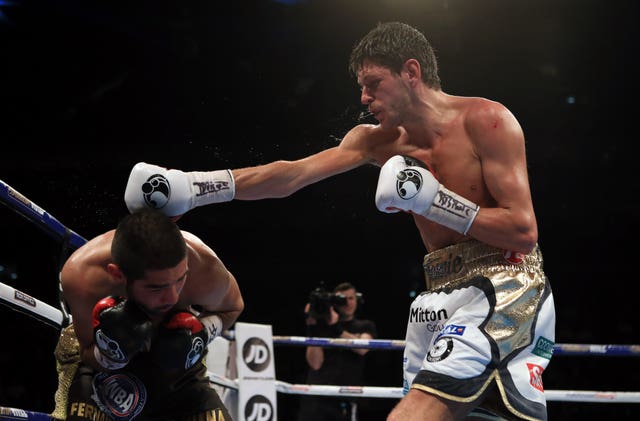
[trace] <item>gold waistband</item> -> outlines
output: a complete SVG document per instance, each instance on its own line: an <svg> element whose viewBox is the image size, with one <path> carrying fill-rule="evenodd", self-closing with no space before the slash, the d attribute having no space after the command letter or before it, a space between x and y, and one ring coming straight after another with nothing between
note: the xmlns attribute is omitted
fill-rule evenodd
<svg viewBox="0 0 640 421"><path fill-rule="evenodd" d="M486 274L496 271L505 271L512 270L516 271L533 272L542 271L542 256L538 244L531 253L527 254L506 251L475 240L472 240L446 247L425 255L423 262L427 291L455 286L480 274Z"/></svg>

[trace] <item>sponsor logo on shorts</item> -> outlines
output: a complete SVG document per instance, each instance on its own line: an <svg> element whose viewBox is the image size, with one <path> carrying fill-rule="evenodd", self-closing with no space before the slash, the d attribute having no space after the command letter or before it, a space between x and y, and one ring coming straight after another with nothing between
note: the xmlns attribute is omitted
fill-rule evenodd
<svg viewBox="0 0 640 421"><path fill-rule="evenodd" d="M413 322L422 323L427 322L440 321L448 319L448 315L446 309L442 309L436 310L434 309L412 308L410 312L410 318L409 322Z"/></svg>
<svg viewBox="0 0 640 421"><path fill-rule="evenodd" d="M527 363L527 367L529 372L530 378L530 382L531 386L540 391L544 392L543 384L542 379L542 375L544 368L536 364L531 363Z"/></svg>
<svg viewBox="0 0 640 421"><path fill-rule="evenodd" d="M102 372L95 375L92 382L92 386L93 392L91 397L101 410L111 415L114 420L121 421L128 421L134 419L143 409L147 399L147 392L145 387L141 381L135 376L129 373L122 372L118 373L106 373Z"/></svg>
<svg viewBox="0 0 640 421"><path fill-rule="evenodd" d="M444 325L443 324L427 323L426 326L427 331L434 333L436 332L440 332L444 327Z"/></svg>
<svg viewBox="0 0 640 421"><path fill-rule="evenodd" d="M448 337L442 337L435 342L433 346L429 351L427 355L427 361L432 362L438 362L448 357L452 351L454 346L453 340Z"/></svg>
<svg viewBox="0 0 640 421"><path fill-rule="evenodd" d="M75 419L82 418L93 421L111 421L111 417L107 414L103 412L96 406L86 402L71 402L68 416Z"/></svg>
<svg viewBox="0 0 640 421"><path fill-rule="evenodd" d="M554 342L544 337L540 336L537 341L532 353L539 356L547 359L551 359L554 349Z"/></svg>
<svg viewBox="0 0 640 421"><path fill-rule="evenodd" d="M523 263L524 261L524 254L519 252L514 251L504 250L503 252L503 256L505 260L512 264L516 264L518 265Z"/></svg>
<svg viewBox="0 0 640 421"><path fill-rule="evenodd" d="M426 276L431 279L438 279L453 274L460 273L464 267L462 256L449 254L444 260L442 258L438 259L428 260L423 263L423 266Z"/></svg>
<svg viewBox="0 0 640 421"><path fill-rule="evenodd" d="M463 335L466 328L466 326L450 324L451 325L446 325L437 337L439 338L446 335L452 336L451 335L461 336Z"/></svg>

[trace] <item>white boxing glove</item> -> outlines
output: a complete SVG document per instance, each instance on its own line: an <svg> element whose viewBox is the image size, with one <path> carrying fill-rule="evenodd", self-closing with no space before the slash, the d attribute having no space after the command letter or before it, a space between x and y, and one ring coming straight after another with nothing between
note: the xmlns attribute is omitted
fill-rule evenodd
<svg viewBox="0 0 640 421"><path fill-rule="evenodd" d="M479 210L479 206L472 202L449 190L439 183L428 169L420 166L420 162L412 158L396 155L391 158L382 166L379 176L375 199L377 208L382 212L391 213L398 212L399 210L410 211L463 234L467 233Z"/></svg>
<svg viewBox="0 0 640 421"><path fill-rule="evenodd" d="M156 208L170 217L182 215L196 207L212 203L232 201L235 195L235 185L231 170L222 170L207 172L185 172L174 169L169 169L155 165L139 162L132 168L125 191L125 203L130 212L145 207Z"/></svg>

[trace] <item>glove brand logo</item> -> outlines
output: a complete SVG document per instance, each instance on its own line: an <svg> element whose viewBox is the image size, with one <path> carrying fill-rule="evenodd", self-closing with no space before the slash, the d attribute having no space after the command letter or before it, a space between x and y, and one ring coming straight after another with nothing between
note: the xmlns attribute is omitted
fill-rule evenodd
<svg viewBox="0 0 640 421"><path fill-rule="evenodd" d="M416 196L420 190L423 183L422 175L418 171L411 169L405 169L397 173L396 189L398 194L401 198L405 200L409 200Z"/></svg>
<svg viewBox="0 0 640 421"><path fill-rule="evenodd" d="M265 370L269 366L271 358L268 346L261 338L253 337L247 340L243 346L243 360L250 369L257 372Z"/></svg>
<svg viewBox="0 0 640 421"><path fill-rule="evenodd" d="M193 338L191 350L188 352L187 357L185 363L185 370L190 368L199 361L206 347L206 346L202 338L198 337Z"/></svg>
<svg viewBox="0 0 640 421"><path fill-rule="evenodd" d="M126 362L127 358L117 342L108 337L102 330L103 329L98 329L95 334L96 343L101 352L110 359L116 362Z"/></svg>
<svg viewBox="0 0 640 421"><path fill-rule="evenodd" d="M271 421L273 418L273 407L271 403L265 396L261 395L255 395L248 400L244 410L245 419L248 421Z"/></svg>
<svg viewBox="0 0 640 421"><path fill-rule="evenodd" d="M147 205L152 208L159 209L163 208L169 201L171 194L171 189L170 184L166 178L166 177L160 174L154 174L148 178L146 182L142 184L141 188L144 200Z"/></svg>
<svg viewBox="0 0 640 421"><path fill-rule="evenodd" d="M93 392L91 397L102 411L111 415L112 418L119 421L128 421L133 419L142 411L147 399L147 391L143 384L138 378L131 374L122 372L114 374L101 372L95 375L92 382L92 388Z"/></svg>
<svg viewBox="0 0 640 421"><path fill-rule="evenodd" d="M477 211L477 205L471 206L463 201L457 196L452 195L440 190L438 193L437 199L434 203L434 207L435 206L446 211L464 218L470 217L474 211Z"/></svg>
<svg viewBox="0 0 640 421"><path fill-rule="evenodd" d="M213 182L195 182L192 184L198 188L198 193L196 193L196 196L201 196L205 195L209 193L217 193L223 190L229 190L230 188L229 183L225 181L217 181Z"/></svg>

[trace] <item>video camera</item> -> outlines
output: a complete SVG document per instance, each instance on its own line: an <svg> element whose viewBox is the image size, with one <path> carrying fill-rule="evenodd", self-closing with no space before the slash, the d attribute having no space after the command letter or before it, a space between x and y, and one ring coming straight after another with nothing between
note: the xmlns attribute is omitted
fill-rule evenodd
<svg viewBox="0 0 640 421"><path fill-rule="evenodd" d="M309 312L309 316L317 319L326 318L330 313L330 308L347 304L347 299L343 294L331 292L320 286L311 291L309 298L310 307Z"/></svg>

